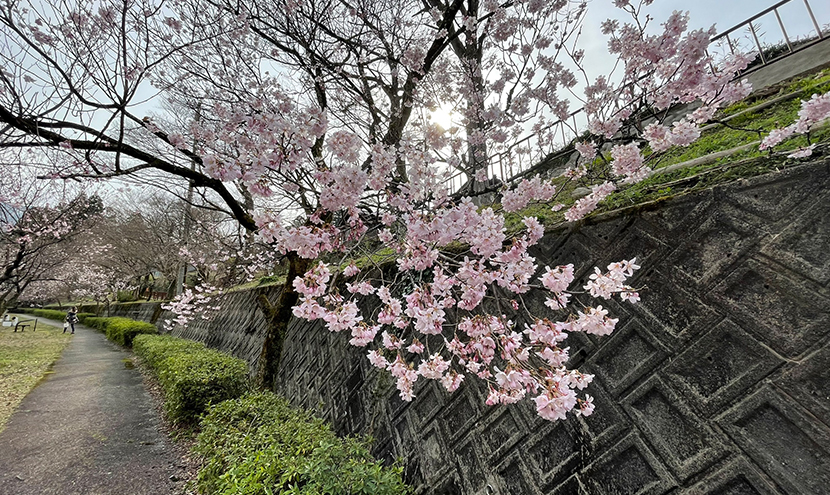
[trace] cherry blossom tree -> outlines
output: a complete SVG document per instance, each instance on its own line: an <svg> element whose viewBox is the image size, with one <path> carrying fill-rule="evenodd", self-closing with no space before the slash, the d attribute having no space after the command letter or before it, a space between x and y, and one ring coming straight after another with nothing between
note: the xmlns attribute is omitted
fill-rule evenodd
<svg viewBox="0 0 830 495"><path fill-rule="evenodd" d="M553 420L593 411L591 396L577 396L592 378L567 367L568 349L562 344L569 332L611 334L617 321L600 304L572 298L580 292L596 301L615 297L634 304L640 296L627 282L638 267L634 258L596 270L584 286L575 286L572 264L541 268L527 251L544 236L544 225L521 211L532 202L563 209L563 183L580 181L592 191L566 210L565 219L575 222L589 213L620 185L642 180L670 147L690 145L718 109L748 94L748 86L731 80L747 61L738 55L712 73L705 50L713 30L688 30L688 15L677 12L657 29L642 9L652 2L614 1L633 16L631 24L605 23L610 52L618 57L618 71L589 81L577 24L586 6L562 1L340 2L292 0L246 6L214 0L156 3L152 0L125 0L99 7L12 3L3 6L0 24L7 39L0 97L1 147L19 150L50 150L65 157L41 175L54 178L98 180L129 177L152 183L174 180L199 192L203 206L225 213L270 246L269 263L284 259L287 281L277 301L258 300L269 323L258 370L259 384L271 387L291 316L322 321L331 332L349 332L353 346L369 347L369 361L394 375L402 398L412 400L417 380L437 379L451 392L470 376L488 382L488 404L513 403L531 396L541 417ZM503 178L499 203L475 205L471 196L495 189L480 186L494 161L535 160L553 150L554 124L568 114L570 96L584 104L589 133L573 144L580 156L556 184L546 177ZM145 95L154 91L199 109L184 130L136 113ZM460 128L444 129L429 120L431 108L450 103L460 108ZM173 304L182 312L192 311L194 301L210 301L216 295L192 290ZM696 101L698 109L672 123L669 108ZM469 187L452 191L448 179L459 170L469 179ZM518 219L523 228L507 231L508 218ZM545 299L543 310L529 302L531 296ZM585 79L584 95L576 89L579 78Z"/></svg>
<svg viewBox="0 0 830 495"><path fill-rule="evenodd" d="M0 271L0 304L2 311L14 304L29 287L55 280L61 267L70 256L64 250L74 239L84 236L103 208L100 198L96 196L89 197L82 193L75 194L52 187L46 183L36 181L33 177L14 167L7 166L0 175L0 190L4 191L4 196L0 202L0 245L2 249L2 267Z"/></svg>
<svg viewBox="0 0 830 495"><path fill-rule="evenodd" d="M171 300L176 294L176 283L179 270L185 263L195 270L197 280L224 286L224 279L230 277L235 282L238 277L227 273L243 269L234 262L242 261L228 253L237 253L244 244L244 237L227 217L216 212L194 209L179 198L151 190L149 194L145 192L121 198L119 204L108 207L103 219L95 226L100 243L111 246L113 261L125 273L132 273L130 277L140 289L164 291ZM184 217L189 217L190 229L185 240Z"/></svg>

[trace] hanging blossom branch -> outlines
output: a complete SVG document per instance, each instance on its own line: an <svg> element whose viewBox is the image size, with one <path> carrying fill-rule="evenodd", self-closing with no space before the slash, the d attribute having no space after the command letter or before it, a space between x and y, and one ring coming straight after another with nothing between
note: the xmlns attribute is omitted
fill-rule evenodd
<svg viewBox="0 0 830 495"><path fill-rule="evenodd" d="M488 404L512 404L532 393L539 415L549 420L561 419L576 406L578 413L588 415L594 410L591 397L578 398L575 389L581 390L591 382L593 376L565 368L569 349L560 345L571 331L603 335L611 334L617 322L600 306L571 310L573 264L549 268L532 284L538 267L526 251L543 237L543 227L533 218L523 219L529 231L504 248L503 221L488 208L479 214L472 202L467 201L430 220L409 218L407 241L399 247L407 252L398 261L400 282L374 285L368 279L345 284L347 297L333 287L335 278L329 266L321 262L293 285L303 296L301 304L294 309L295 316L311 320L322 319L330 332L350 331L352 345L364 347L381 337L382 346L367 353L372 365L389 371L397 380L397 387L404 401L414 398L414 384L419 378L439 380L448 391L455 391L469 374L489 383ZM625 302L639 301L638 291L624 283L639 267L634 259L609 265L607 273L597 269L583 288L593 297L608 299L615 295ZM548 293L544 305L562 317L557 319L533 315L522 298L532 290ZM459 239L469 242L478 259L443 258L437 250ZM364 315L353 296L376 296L360 306L383 308L375 316ZM497 289L511 295L501 313L494 313L489 299L498 300ZM343 271L343 276L354 277L361 271L352 264Z"/></svg>
<svg viewBox="0 0 830 495"><path fill-rule="evenodd" d="M807 140L807 146L803 146L787 156L790 158L805 158L811 156L816 145L810 142L810 130L830 120L830 93L816 94L809 100L802 100L801 107L798 113L799 118L796 122L786 127L772 130L762 141L759 146L760 150L771 149L786 139L795 135L804 135Z"/></svg>
<svg viewBox="0 0 830 495"><path fill-rule="evenodd" d="M535 217L522 217L524 231L508 237L504 218L535 202L553 202L563 190L538 177L524 180L503 193L501 208L477 208L469 197L454 202L446 185L447 175L437 167L436 151L448 142L441 132L427 126L422 140L407 135L396 147L377 143L367 148L359 134L332 127L325 111L311 106L301 109L275 85L268 88L279 114L258 101L257 112L249 113L242 106L216 102L211 111L220 118L198 132L216 144L202 153L202 161L209 176L242 181L258 196L314 193L305 207L316 204L303 223L287 221L277 210L261 209L255 217L260 238L280 252L309 260L353 251L356 245L379 245L395 253L396 266L363 271L353 264L340 271L339 265L318 261L302 276L288 282L301 297L293 312L296 317L323 322L329 331L349 333L351 345L369 348L367 356L373 365L394 375L402 399L413 400L418 380L434 379L452 392L471 376L485 381L489 388L487 404L509 404L531 397L540 416L551 421L565 418L568 412L586 415L593 411L592 397L578 393L591 383L592 376L567 367L569 349L563 343L570 332L610 335L617 322L602 305L590 301L615 299L635 304L641 296L628 282L639 267L634 258L609 264L605 270L596 267L586 283L574 286L573 264L540 268L528 251L544 236L544 228ZM717 109L747 95L748 85L730 81L746 61L738 56L717 73L708 73L705 50L711 31L686 31L687 17L676 13L664 26L663 34L647 37L644 25L624 25L611 41L625 68L623 80L615 86L602 77L585 90L592 139L576 143L582 159L566 175L572 179L588 176L605 179L593 185L592 192L565 212L571 222L586 216L621 183L635 183L648 175L648 164L639 146L647 142L660 154L673 146L686 146L699 137L698 124L707 121ZM671 105L701 100L705 106L669 129L651 109L664 110ZM616 139L623 126L636 126L646 117L657 120L645 128L644 138ZM307 168L309 152L323 139L322 153L314 154L314 169ZM597 152L610 142L610 160L596 162ZM543 294L545 311L532 308L528 301ZM406 182L397 174L402 163L406 165ZM382 224L370 226L366 210ZM188 303L205 296L187 294ZM557 78L569 78L562 69ZM273 182L275 172L283 181Z"/></svg>

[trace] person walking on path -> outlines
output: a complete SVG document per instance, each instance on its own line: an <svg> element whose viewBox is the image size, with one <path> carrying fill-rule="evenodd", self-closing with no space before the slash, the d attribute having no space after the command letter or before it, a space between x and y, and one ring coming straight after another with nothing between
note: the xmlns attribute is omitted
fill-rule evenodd
<svg viewBox="0 0 830 495"><path fill-rule="evenodd" d="M77 312L77 307L73 306L67 313L65 320L71 327L71 334L75 334L75 325L78 321ZM64 328L64 333L66 333L66 325Z"/></svg>

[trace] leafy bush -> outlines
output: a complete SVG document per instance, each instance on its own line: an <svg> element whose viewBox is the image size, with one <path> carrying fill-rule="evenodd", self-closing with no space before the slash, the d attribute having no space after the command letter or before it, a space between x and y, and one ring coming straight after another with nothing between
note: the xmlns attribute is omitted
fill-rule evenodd
<svg viewBox="0 0 830 495"><path fill-rule="evenodd" d="M26 311L36 316L55 320L62 321L66 318L67 311L48 309L31 309ZM85 320L90 317L95 317L95 314L91 313L77 313L77 316L80 323L87 324Z"/></svg>
<svg viewBox="0 0 830 495"><path fill-rule="evenodd" d="M203 344L170 336L154 335L138 335L134 341L134 351L156 375L165 393L165 409L172 420L181 423L193 423L211 405L225 400L238 397L245 392L247 385L247 366L245 362L214 350L205 348Z"/></svg>
<svg viewBox="0 0 830 495"><path fill-rule="evenodd" d="M66 316L66 311L55 310L45 309L35 309L30 312L38 317L41 317L54 320L63 321Z"/></svg>
<svg viewBox="0 0 830 495"><path fill-rule="evenodd" d="M107 338L121 345L130 347L135 336L139 334L154 334L158 333L157 328L153 324L121 317L106 318L104 328Z"/></svg>
<svg viewBox="0 0 830 495"><path fill-rule="evenodd" d="M166 335L145 335L137 335L133 341L133 350L151 370L154 374L158 374L161 363L166 359L177 354L186 354L204 350L205 346L201 343Z"/></svg>
<svg viewBox="0 0 830 495"><path fill-rule="evenodd" d="M146 336L140 335L135 338L135 351L155 373L164 391L166 400L165 408L171 420L181 423L193 423L212 404L238 397L244 393L247 387L247 366L245 362L214 350L205 348L202 344L169 336Z"/></svg>
<svg viewBox="0 0 830 495"><path fill-rule="evenodd" d="M284 399L271 392L251 394L213 406L203 420L195 451L204 457L205 462L198 475L198 486L201 492L213 494L384 494L403 494L410 492L401 480L401 469L397 467L385 467L370 456L366 443L353 438L339 439L325 423L308 412L292 409Z"/></svg>
<svg viewBox="0 0 830 495"><path fill-rule="evenodd" d="M84 319L83 324L99 331L103 332L105 331L107 322L110 318L104 317L91 316Z"/></svg>
<svg viewBox="0 0 830 495"><path fill-rule="evenodd" d="M157 329L153 324L120 317L98 317L91 313L78 313L79 321L83 324L106 334L107 338L121 345L129 347L136 335L143 334L157 334ZM36 310L35 315L53 319L58 319L58 313L61 320L65 317L65 313L53 310Z"/></svg>
<svg viewBox="0 0 830 495"><path fill-rule="evenodd" d="M97 317L95 313L77 313L77 317L78 317L80 323L86 325L86 321L88 318L92 318Z"/></svg>

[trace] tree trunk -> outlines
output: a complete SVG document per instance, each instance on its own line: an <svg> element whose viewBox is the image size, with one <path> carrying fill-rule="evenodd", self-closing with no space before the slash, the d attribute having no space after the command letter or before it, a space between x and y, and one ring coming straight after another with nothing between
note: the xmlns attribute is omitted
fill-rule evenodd
<svg viewBox="0 0 830 495"><path fill-rule="evenodd" d="M293 315L292 310L299 300L299 295L294 288L293 281L297 276L301 276L307 271L312 260L305 259L292 252L287 256L288 262L288 271L285 284L275 303L270 302L265 294L259 294L256 301L266 320L266 333L259 359L255 382L256 387L260 389L273 390L275 384L289 323Z"/></svg>
<svg viewBox="0 0 830 495"><path fill-rule="evenodd" d="M175 295L176 285L176 281L175 279L170 281L168 286L166 298L169 300L173 299Z"/></svg>
<svg viewBox="0 0 830 495"><path fill-rule="evenodd" d="M482 71L483 43L479 38L478 28L473 28L467 35L466 42L462 50L456 54L470 71L468 75L472 89L472 97L467 99L467 135L483 136L487 128L487 123L484 119L484 113L486 109L484 92L485 84L485 79ZM470 175L471 196L487 184L476 185L478 170L487 170L489 159L486 141L477 142L469 145L468 156L468 167ZM469 15L477 16L479 5L479 0L468 0L468 7Z"/></svg>

